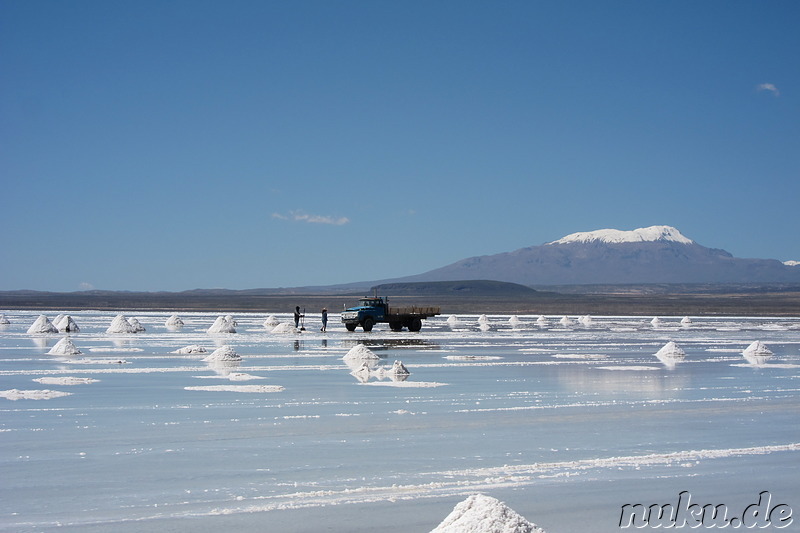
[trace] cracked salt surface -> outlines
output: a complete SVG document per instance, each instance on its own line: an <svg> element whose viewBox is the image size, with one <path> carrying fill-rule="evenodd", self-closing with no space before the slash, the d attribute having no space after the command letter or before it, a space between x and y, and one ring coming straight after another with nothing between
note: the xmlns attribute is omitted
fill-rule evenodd
<svg viewBox="0 0 800 533"><path fill-rule="evenodd" d="M459 315L428 320L420 333L382 331L347 333L332 313L326 334L318 331L309 312L306 330L272 334L264 322L290 323L291 315L242 314L224 318L238 333L207 333L218 317L213 313L181 313L181 327L167 327L168 313L136 313L144 332L122 335L105 333L115 314L85 311L70 313L81 329L68 337L81 351L110 357L47 355L64 335L26 332L40 313L1 311L10 321L0 333L0 460L4 466L0 531L37 530L59 526L64 531L194 530L196 516L211 529L306 531L431 531L468 496L480 493L509 502L512 509L549 532L615 531L620 506L652 493L651 502L672 500L679 490L704 490L713 503L733 502L767 489L783 500L800 493L793 471L798 458L800 434L796 421L800 359L800 319L692 317L684 327L662 327L680 323L681 317L659 317L662 326L654 329L649 318L595 316L562 328L559 317ZM678 364L663 363L653 354L672 340L686 353ZM758 340L769 347L770 357L752 365L741 353ZM392 361L401 361L409 375L391 376ZM366 363L369 372L365 383L352 374ZM347 353L373 354L348 362ZM219 360L202 361L215 351ZM564 501L576 503L565 513Z"/></svg>

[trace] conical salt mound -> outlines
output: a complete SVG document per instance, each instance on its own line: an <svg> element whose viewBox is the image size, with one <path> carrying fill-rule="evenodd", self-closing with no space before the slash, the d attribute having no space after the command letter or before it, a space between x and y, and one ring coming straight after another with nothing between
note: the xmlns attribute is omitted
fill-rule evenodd
<svg viewBox="0 0 800 533"><path fill-rule="evenodd" d="M670 341L662 347L655 355L660 358L683 359L686 355L684 351L673 341Z"/></svg>
<svg viewBox="0 0 800 533"><path fill-rule="evenodd" d="M134 333L138 333L146 331L145 327L135 318L131 318L128 320L131 326Z"/></svg>
<svg viewBox="0 0 800 533"><path fill-rule="evenodd" d="M177 315L173 314L165 321L165 326L169 328L179 328L185 325L184 321Z"/></svg>
<svg viewBox="0 0 800 533"><path fill-rule="evenodd" d="M692 320L687 316L686 316L682 318L681 323L682 325L687 326L692 324Z"/></svg>
<svg viewBox="0 0 800 533"><path fill-rule="evenodd" d="M10 322L4 314L0 314L0 325L10 325Z"/></svg>
<svg viewBox="0 0 800 533"><path fill-rule="evenodd" d="M395 360L393 366L392 371L391 371L393 375L410 375L410 373L406 367L405 367L401 361Z"/></svg>
<svg viewBox="0 0 800 533"><path fill-rule="evenodd" d="M295 327L293 323L280 323L271 329L271 333L276 334L280 334L295 333L298 331Z"/></svg>
<svg viewBox="0 0 800 533"><path fill-rule="evenodd" d="M236 330L233 324L233 321L223 316L218 316L214 323L212 325L206 332L212 334L217 333L236 333Z"/></svg>
<svg viewBox="0 0 800 533"><path fill-rule="evenodd" d="M209 362L216 361L241 361L241 356L236 353L234 349L227 345L219 348L203 359L203 361Z"/></svg>
<svg viewBox="0 0 800 533"><path fill-rule="evenodd" d="M74 345L69 337L64 337L53 346L47 354L54 355L78 355L82 353L78 348Z"/></svg>
<svg viewBox="0 0 800 533"><path fill-rule="evenodd" d="M773 356L773 352L761 341L755 341L748 346L742 353L743 357L752 364L757 365L762 365L766 363L769 358Z"/></svg>
<svg viewBox="0 0 800 533"><path fill-rule="evenodd" d="M270 315L265 320L263 324L264 327L268 329L272 329L280 323L279 321L274 315Z"/></svg>
<svg viewBox="0 0 800 533"><path fill-rule="evenodd" d="M125 316L120 314L113 319L111 324L105 332L111 334L128 333L134 333L134 329L133 327Z"/></svg>
<svg viewBox="0 0 800 533"><path fill-rule="evenodd" d="M773 355L773 353L763 342L759 341L753 341L743 352L743 354L748 355L759 356L764 357Z"/></svg>
<svg viewBox="0 0 800 533"><path fill-rule="evenodd" d="M57 329L50 321L46 315L40 315L34 322L27 331L28 334L59 333Z"/></svg>
<svg viewBox="0 0 800 533"><path fill-rule="evenodd" d="M563 316L559 321L559 323L563 326L570 326L574 325L574 322L567 316Z"/></svg>
<svg viewBox="0 0 800 533"><path fill-rule="evenodd" d="M80 331L80 330L73 318L69 315L64 315L61 319L54 323L54 324L60 332L72 333L76 333Z"/></svg>
<svg viewBox="0 0 800 533"><path fill-rule="evenodd" d="M542 529L527 520L502 502L494 498L480 494L476 494L457 504L452 511L431 533L546 533Z"/></svg>
<svg viewBox="0 0 800 533"><path fill-rule="evenodd" d="M362 344L358 344L349 350L347 354L342 358L345 360L376 360L380 358L377 355L364 345Z"/></svg>

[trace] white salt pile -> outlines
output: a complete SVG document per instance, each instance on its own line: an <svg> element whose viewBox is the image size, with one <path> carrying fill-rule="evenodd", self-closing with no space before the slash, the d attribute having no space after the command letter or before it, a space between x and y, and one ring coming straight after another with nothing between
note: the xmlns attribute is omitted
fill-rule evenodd
<svg viewBox="0 0 800 533"><path fill-rule="evenodd" d="M687 316L686 316L682 318L681 323L682 325L687 326L692 324L692 320Z"/></svg>
<svg viewBox="0 0 800 533"><path fill-rule="evenodd" d="M131 326L133 330L133 333L137 333L144 332L146 331L145 327L135 318L130 318L128 321Z"/></svg>
<svg viewBox="0 0 800 533"><path fill-rule="evenodd" d="M48 318L48 317L44 315L40 315L29 328L27 331L28 334L37 334L58 333L58 330Z"/></svg>
<svg viewBox="0 0 800 533"><path fill-rule="evenodd" d="M371 371L370 364L365 361L357 369L352 371L351 374L355 377L362 383L368 382L371 375Z"/></svg>
<svg viewBox="0 0 800 533"><path fill-rule="evenodd" d="M53 355L69 356L70 355L77 355L82 353L74 344L69 337L64 337L59 341L49 350L48 354Z"/></svg>
<svg viewBox="0 0 800 533"><path fill-rule="evenodd" d="M215 321L212 325L206 332L210 334L221 333L236 333L236 330L234 326L233 320L223 316L218 316Z"/></svg>
<svg viewBox="0 0 800 533"><path fill-rule="evenodd" d="M545 326L549 324L549 321L542 315L540 315L537 319L536 323L540 326Z"/></svg>
<svg viewBox="0 0 800 533"><path fill-rule="evenodd" d="M391 373L396 376L407 376L411 374L406 367L405 367L401 361L395 360L392 368Z"/></svg>
<svg viewBox="0 0 800 533"><path fill-rule="evenodd" d="M236 353L234 349L229 346L225 345L217 349L209 355L203 359L203 361L210 362L216 362L223 361L227 362L232 361L241 361L241 356Z"/></svg>
<svg viewBox="0 0 800 533"><path fill-rule="evenodd" d="M654 317L650 322L650 323L653 327L657 327L662 325L662 321L657 317Z"/></svg>
<svg viewBox="0 0 800 533"><path fill-rule="evenodd" d="M589 315L584 315L586 316L581 316L578 320L581 325L585 326L590 326L593 324L593 320L591 316Z"/></svg>
<svg viewBox="0 0 800 533"><path fill-rule="evenodd" d="M563 326L568 327L574 325L574 322L567 316L563 316L559 321L559 323Z"/></svg>
<svg viewBox="0 0 800 533"><path fill-rule="evenodd" d="M509 323L512 327L520 325L522 323L518 316L514 315L509 318Z"/></svg>
<svg viewBox="0 0 800 533"><path fill-rule="evenodd" d="M168 328L180 328L185 325L184 321L177 315L173 314L166 320L165 325Z"/></svg>
<svg viewBox="0 0 800 533"><path fill-rule="evenodd" d="M660 359L670 359L674 360L679 359L684 359L686 355L684 351L673 341L670 341L662 347L655 355Z"/></svg>
<svg viewBox="0 0 800 533"><path fill-rule="evenodd" d="M0 314L0 325L10 325L10 322L4 314Z"/></svg>
<svg viewBox="0 0 800 533"><path fill-rule="evenodd" d="M203 347L199 345L189 345L179 349L172 352L178 354L194 354L207 353L207 350Z"/></svg>
<svg viewBox="0 0 800 533"><path fill-rule="evenodd" d="M271 329L278 325L280 323L278 319L273 315L269 315L265 320L263 324L263 326L267 329Z"/></svg>
<svg viewBox="0 0 800 533"><path fill-rule="evenodd" d="M742 354L746 360L752 364L758 365L765 364L770 357L773 356L773 352L761 341L753 341L742 353Z"/></svg>
<svg viewBox="0 0 800 533"><path fill-rule="evenodd" d="M358 344L349 350L343 357L344 360L377 360L380 358L378 356L363 344Z"/></svg>
<svg viewBox="0 0 800 533"><path fill-rule="evenodd" d="M478 323L481 324L487 324L490 322L486 314L482 315L478 318Z"/></svg>
<svg viewBox="0 0 800 533"><path fill-rule="evenodd" d="M298 331L293 324L289 323L280 323L272 329L270 333L277 334L295 333Z"/></svg>
<svg viewBox="0 0 800 533"><path fill-rule="evenodd" d="M455 506L453 510L431 533L546 533L542 529L527 520L502 502L495 498L480 494L474 494Z"/></svg>
<svg viewBox="0 0 800 533"><path fill-rule="evenodd" d="M60 315L60 318L53 322L59 332L76 333L80 331L80 329L74 320L70 315Z"/></svg>
<svg viewBox="0 0 800 533"><path fill-rule="evenodd" d="M457 326L461 324L461 322L456 315L451 315L447 320L448 325L451 327Z"/></svg>
<svg viewBox="0 0 800 533"><path fill-rule="evenodd" d="M121 334L134 333L135 331L134 327L128 320L124 315L120 314L113 319L111 324L105 333L112 334Z"/></svg>

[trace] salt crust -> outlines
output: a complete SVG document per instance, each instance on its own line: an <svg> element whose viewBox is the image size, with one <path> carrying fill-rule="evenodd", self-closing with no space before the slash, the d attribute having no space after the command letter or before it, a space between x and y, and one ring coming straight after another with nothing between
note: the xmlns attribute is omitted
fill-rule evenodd
<svg viewBox="0 0 800 533"><path fill-rule="evenodd" d="M55 391L46 389L42 390L24 390L12 389L10 390L0 391L0 397L13 401L26 399L37 400L46 400L61 397L68 396L72 394L67 392Z"/></svg>
<svg viewBox="0 0 800 533"><path fill-rule="evenodd" d="M284 386L272 385L215 385L213 386L190 386L184 387L185 390L194 391L221 392L232 392L255 393L262 393L279 392L285 390Z"/></svg>
<svg viewBox="0 0 800 533"><path fill-rule="evenodd" d="M404 388L433 388L447 385L446 383L432 382L397 381L378 381L374 382L361 383L364 385L373 386L382 386Z"/></svg>
<svg viewBox="0 0 800 533"><path fill-rule="evenodd" d="M99 381L99 380L91 378L73 377L43 377L32 380L36 382L48 385L62 385L66 386L88 384L95 383Z"/></svg>
<svg viewBox="0 0 800 533"><path fill-rule="evenodd" d="M171 352L177 354L196 354L207 353L207 350L203 347L199 345L190 345Z"/></svg>
<svg viewBox="0 0 800 533"><path fill-rule="evenodd" d="M543 530L520 515L504 503L492 497L480 494L474 494L455 506L453 510L431 533L545 533Z"/></svg>

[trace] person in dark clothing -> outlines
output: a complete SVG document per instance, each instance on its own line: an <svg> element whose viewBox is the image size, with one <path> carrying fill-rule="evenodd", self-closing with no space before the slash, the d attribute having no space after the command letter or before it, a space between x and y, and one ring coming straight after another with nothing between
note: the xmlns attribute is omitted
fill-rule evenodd
<svg viewBox="0 0 800 533"><path fill-rule="evenodd" d="M327 309L323 307L322 312L322 326L321 331L324 332L326 331L328 316Z"/></svg>
<svg viewBox="0 0 800 533"><path fill-rule="evenodd" d="M296 306L294 313L294 319L295 327L298 328L300 322L300 318L305 316L300 312L300 307Z"/></svg>

